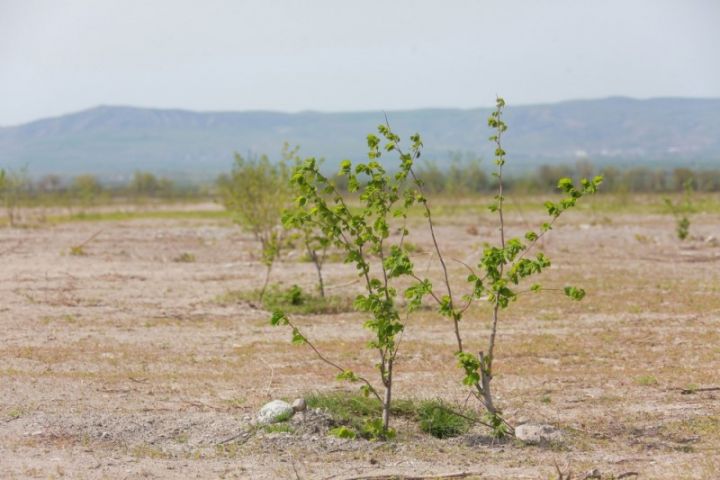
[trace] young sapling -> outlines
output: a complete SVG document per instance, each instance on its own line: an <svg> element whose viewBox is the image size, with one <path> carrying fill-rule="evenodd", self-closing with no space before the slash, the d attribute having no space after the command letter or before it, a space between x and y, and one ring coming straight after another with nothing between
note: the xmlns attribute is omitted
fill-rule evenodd
<svg viewBox="0 0 720 480"><path fill-rule="evenodd" d="M497 214L498 240L496 244L486 243L479 263L475 269L466 264L471 291L460 299L453 293L446 263L435 234L432 214L422 186L411 168L409 173L416 183L417 200L424 208L436 255L443 274L444 292L436 291L429 280L415 276L416 283L406 290L405 295L413 305L420 305L423 297L428 296L436 302L439 313L451 320L456 342L455 354L464 373L463 383L469 386L486 411L485 424L492 428L495 436L500 437L513 433L512 426L503 418L501 409L496 406L491 386L493 377L497 334L501 311L507 308L521 292L514 289L524 280L540 273L550 266L550 259L541 252L530 258L530 254L537 246L539 241L553 226L558 217L576 204L577 200L586 195L595 193L602 180L599 176L591 180L583 179L577 188L569 178L560 179L557 186L566 196L559 202L546 201L545 206L550 217L537 231L528 231L523 238L507 238L506 225L504 215L504 194L503 171L506 153L502 146L502 137L507 128L502 118L505 101L498 97L495 111L491 114L488 123L495 133L489 138L495 145L495 154L497 193L488 209ZM476 354L471 352L463 342L461 319L475 300L483 300L490 303L492 312L491 326L486 348ZM583 289L567 285L561 290L573 300L581 300L585 294ZM527 291L553 290L543 288L538 284L533 284Z"/></svg>
<svg viewBox="0 0 720 480"><path fill-rule="evenodd" d="M397 290L391 285L395 279L412 274L413 266L402 243L408 232L406 226L407 212L416 199L406 187L413 159L418 157L422 144L418 135L412 137L412 154L400 154L400 166L396 174L388 173L378 160L384 150L388 152L397 151L397 140L385 125L379 127L379 132L387 140L384 145L378 135L367 135L369 162L354 165L348 160L342 162L339 175L347 181L349 194L342 194L330 180L321 173L317 161L311 158L296 169L292 177L292 183L300 194L297 199L297 209L293 214L293 225L306 225L318 230L334 246L344 252L344 262L354 264L364 285L365 293L357 296L353 308L371 317L363 325L374 334L368 346L376 351L381 389L367 379L325 357L282 310L274 312L271 321L272 325L288 325L292 330L293 343L307 344L321 360L339 371L337 378L362 383L361 389L365 395L372 395L382 403L382 417L366 427L374 436L386 438L394 434L390 422L395 362L399 346L398 337L405 327L400 306L397 301ZM358 196L359 208L349 208L347 197L350 193ZM399 238L390 236L397 223L401 232Z"/></svg>

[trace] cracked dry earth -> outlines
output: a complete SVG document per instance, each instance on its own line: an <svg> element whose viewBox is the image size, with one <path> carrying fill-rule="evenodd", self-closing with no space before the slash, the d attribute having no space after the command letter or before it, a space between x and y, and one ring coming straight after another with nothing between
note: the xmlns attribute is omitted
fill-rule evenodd
<svg viewBox="0 0 720 480"><path fill-rule="evenodd" d="M720 479L720 392L711 389L720 385L720 247L707 237L720 237L720 215L702 214L693 217L694 240L681 243L674 238L671 217L620 213L607 219L582 210L569 215L542 245L554 264L542 281L547 287L574 283L587 289L587 298L580 304L551 293L521 297L501 319L494 388L509 420L547 422L564 430L566 442L550 447L488 442L480 428L458 438L437 441L400 419L397 439L388 443L344 440L325 435L327 425L309 418L293 432L243 434L260 406L272 398L294 398L310 392L350 388L333 380L334 373L302 347L289 345L287 331L268 327L268 313L250 304L221 301L226 292L256 288L263 272L253 255L253 240L224 219L146 219L106 222L74 222L34 228L0 230L0 478L160 478L337 479L386 474L423 475L469 472L482 479L548 479L555 473L555 463L582 478L584 472L597 468L604 479L636 471L642 479ZM425 310L410 318L397 367L397 398L441 398L460 403L467 399L453 356L453 335L446 321ZM363 348L367 337L360 315L348 313L300 317L295 319L329 356L371 377L373 356ZM438 235L447 257L476 263L482 242L494 236L489 215L460 212L439 217ZM275 269L274 280L313 289L314 273L310 264L298 262L296 252ZM327 265L327 282L333 294L353 296L359 291L351 268L341 264ZM479 350L488 330L488 310L478 305L464 322L466 342ZM418 248L416 263L423 272L429 262L430 240L424 233L409 238ZM517 235L541 216L509 212L510 230ZM450 270L459 291L467 272L455 261ZM100 231L84 248L85 256L69 255L70 249ZM195 256L195 262L174 262L184 252ZM439 284L438 271L433 267L424 273ZM414 231L421 232L422 218L417 218Z"/></svg>

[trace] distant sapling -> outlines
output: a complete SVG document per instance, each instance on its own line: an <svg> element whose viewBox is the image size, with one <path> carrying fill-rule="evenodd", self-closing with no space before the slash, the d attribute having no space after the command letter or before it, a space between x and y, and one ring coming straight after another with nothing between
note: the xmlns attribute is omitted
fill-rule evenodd
<svg viewBox="0 0 720 480"><path fill-rule="evenodd" d="M234 221L252 233L261 246L261 260L266 269L264 281L258 296L261 302L267 288L273 264L279 256L284 240L284 230L281 225L282 213L292 202L291 190L289 186L290 170L284 160L276 164L271 163L267 156L247 159L236 153L234 166L229 177L224 175L219 178L218 183L224 205L233 215Z"/></svg>
<svg viewBox="0 0 720 480"><path fill-rule="evenodd" d="M682 201L675 203L668 197L664 197L664 202L676 220L676 232L677 236L680 240L684 240L689 236L690 220L690 214L693 212L692 197L693 190L692 185L692 179L688 179L683 183L684 195Z"/></svg>

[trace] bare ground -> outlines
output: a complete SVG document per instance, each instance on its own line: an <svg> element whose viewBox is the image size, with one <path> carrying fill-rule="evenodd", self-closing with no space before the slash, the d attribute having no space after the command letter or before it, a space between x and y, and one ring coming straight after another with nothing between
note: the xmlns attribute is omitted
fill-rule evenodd
<svg viewBox="0 0 720 480"><path fill-rule="evenodd" d="M262 277L251 238L223 219L146 219L106 222L74 222L36 228L0 229L0 478L347 478L366 475L471 472L484 479L550 479L557 463L579 475L596 467L607 478L632 471L647 479L720 479L720 392L711 390L685 394L681 390L720 386L720 247L707 237L720 237L720 215L708 214L693 217L693 240L682 243L674 238L672 218L658 215L618 214L610 218L584 211L568 217L543 245L554 265L542 281L547 287L574 283L587 289L587 298L578 304L553 293L521 296L502 319L494 385L509 420L548 422L566 431L565 444L543 447L488 442L482 429L452 440L437 440L400 421L398 438L391 442L344 441L304 428L295 433L257 433L222 443L245 430L259 407L271 398L295 398L309 392L351 388L333 380L334 373L302 347L290 346L287 331L268 326L268 313L247 304L218 301L227 291L255 289ZM425 310L410 319L398 366L397 397L441 398L460 403L467 399L453 355L453 334L445 320ZM373 355L362 347L367 338L360 315L350 314L299 317L307 333L329 356L371 377ZM447 256L473 264L483 243L494 235L489 217L460 213L442 218L438 234ZM312 289L315 272L292 253L275 271L275 280ZM464 322L465 336L475 351L482 348L489 324L488 310L478 306ZM331 293L352 296L357 292L352 269L339 263L327 266ZM429 237L421 233L409 239L420 248L415 261L421 271L431 262ZM513 214L510 223L515 235L541 217ZM451 262L456 288L461 290L466 272L458 262ZM70 255L70 249L100 231L83 249L85 255ZM175 262L183 252L195 255L195 262ZM437 279L437 270L431 267L426 274Z"/></svg>

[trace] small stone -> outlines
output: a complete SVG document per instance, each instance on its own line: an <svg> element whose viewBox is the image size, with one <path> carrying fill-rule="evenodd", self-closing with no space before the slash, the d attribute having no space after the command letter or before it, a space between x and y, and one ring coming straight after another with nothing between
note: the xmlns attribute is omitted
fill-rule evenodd
<svg viewBox="0 0 720 480"><path fill-rule="evenodd" d="M516 438L526 443L535 445L561 442L563 439L563 435L560 430L550 425L542 424L534 424L529 423L520 425L515 428L515 434Z"/></svg>
<svg viewBox="0 0 720 480"><path fill-rule="evenodd" d="M294 414L294 408L288 403L281 400L273 400L263 406L260 410L256 421L260 424L266 424L289 420Z"/></svg>
<svg viewBox="0 0 720 480"><path fill-rule="evenodd" d="M599 469L595 468L593 469L588 471L583 478L585 479L583 480L596 479L601 479L602 475Z"/></svg>
<svg viewBox="0 0 720 480"><path fill-rule="evenodd" d="M306 401L302 398L298 398L293 401L292 406L294 412L304 412L307 408Z"/></svg>

